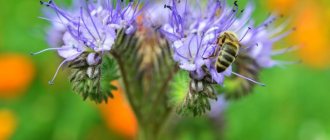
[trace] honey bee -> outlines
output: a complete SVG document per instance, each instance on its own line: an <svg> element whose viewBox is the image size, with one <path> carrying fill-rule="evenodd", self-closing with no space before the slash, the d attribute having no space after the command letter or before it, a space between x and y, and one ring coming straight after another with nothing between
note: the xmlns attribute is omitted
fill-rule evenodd
<svg viewBox="0 0 330 140"><path fill-rule="evenodd" d="M245 34L242 39L238 40L238 37L233 33L229 31L226 31L220 34L215 43L218 44L215 46L217 46L214 52L208 58L204 58L204 59L213 58L217 58L215 63L214 65L218 73L221 73L227 70L229 66L233 64L238 56L241 48L242 46L239 42L245 37L247 33L251 28L248 28L247 32ZM264 86L266 85L264 84L256 81L252 79L238 73L232 71L231 73L239 77L259 85ZM206 77L205 80L211 83L213 82L212 78L210 77ZM203 68L204 71L208 71L205 65Z"/></svg>
<svg viewBox="0 0 330 140"><path fill-rule="evenodd" d="M235 60L239 53L240 48L241 46L237 37L234 33L227 31L225 32L224 32L218 37L216 42L217 46L216 50L214 52L210 57L213 58L217 58L216 62L215 63L215 67L218 73L224 72Z"/></svg>

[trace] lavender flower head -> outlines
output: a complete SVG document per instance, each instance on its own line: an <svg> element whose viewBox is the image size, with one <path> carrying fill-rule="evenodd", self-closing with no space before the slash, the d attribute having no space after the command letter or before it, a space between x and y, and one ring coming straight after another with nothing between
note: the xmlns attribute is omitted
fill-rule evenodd
<svg viewBox="0 0 330 140"><path fill-rule="evenodd" d="M163 1L155 0L157 1L149 2L145 7L143 11L143 23L142 23L144 27L149 27L156 28L156 29L169 22L170 14L171 14L169 10L164 8L163 9L165 3L167 2Z"/></svg>
<svg viewBox="0 0 330 140"><path fill-rule="evenodd" d="M225 76L231 76L232 74L258 84L262 84L255 81L254 80L233 71L231 64L224 72L218 73L215 66L218 57L208 57L215 52L217 47L216 41L219 36L225 32L229 32L234 33L239 41L240 47L239 55L247 55L257 61L258 65L261 67L271 67L282 63L271 58L274 53L272 52L273 44L292 32L292 30L282 33L286 26L286 24L278 26L271 26L277 17L273 15L268 18L264 23L259 26L254 27L254 21L250 18L254 7L250 3L243 9L240 10L236 0L231 7L226 2L226 0L210 0L205 6L198 0L192 2L172 0L171 3L164 6L172 12L170 22L162 27L161 31L171 43L171 45L174 51L174 60L179 63L181 69L188 71L193 79L198 80L205 80L205 78L209 78L222 86ZM279 52L287 52L282 50Z"/></svg>
<svg viewBox="0 0 330 140"><path fill-rule="evenodd" d="M121 1L117 0L116 4L113 4L109 1L104 0L90 1L83 1L77 0L74 2L75 6L72 12L68 12L58 7L54 1L50 0L49 2L44 2L40 1L40 3L54 10L57 18L42 18L54 22L49 34L49 42L53 47L32 54L38 54L50 50L56 50L60 56L64 58L64 60L60 65L53 78L49 83L52 84L56 76L58 71L62 66L64 64L77 58L83 54L87 54L86 62L91 66L99 64L102 56L105 52L109 52L114 44L118 32L122 30L127 34L131 34L135 32L136 28L136 22L135 20L138 14L138 4L134 5L133 1L126 5ZM61 45L56 47L53 45Z"/></svg>

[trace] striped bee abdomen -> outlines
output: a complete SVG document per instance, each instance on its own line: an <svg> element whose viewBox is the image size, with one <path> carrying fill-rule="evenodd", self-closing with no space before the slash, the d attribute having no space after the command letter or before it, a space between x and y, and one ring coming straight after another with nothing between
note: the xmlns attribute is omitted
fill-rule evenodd
<svg viewBox="0 0 330 140"><path fill-rule="evenodd" d="M238 54L238 45L231 43L225 43L224 45L223 43L222 50L220 51L215 67L216 65L216 71L220 73L225 71L235 60Z"/></svg>

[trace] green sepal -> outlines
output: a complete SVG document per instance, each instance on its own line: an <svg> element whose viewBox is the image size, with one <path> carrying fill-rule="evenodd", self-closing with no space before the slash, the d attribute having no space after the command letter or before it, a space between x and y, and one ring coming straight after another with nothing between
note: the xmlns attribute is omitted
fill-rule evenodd
<svg viewBox="0 0 330 140"><path fill-rule="evenodd" d="M175 76L172 81L171 83L170 100L172 104L173 105L177 106L177 113L181 115L188 116L190 115L195 116L200 116L204 114L211 109L210 100L217 100L217 92L213 87L213 85L205 81L201 80L201 81L190 79L188 72L184 71L179 71ZM201 84L202 89L196 89L196 85L197 83ZM196 84L192 84L192 82L195 82Z"/></svg>
<svg viewBox="0 0 330 140"><path fill-rule="evenodd" d="M117 73L117 67L115 61L111 58L107 56L103 56L99 64L93 65L87 65L86 59L89 53L84 53L74 60L69 63L69 68L71 68L71 74L69 78L72 86L73 91L82 96L83 100L89 99L97 103L107 102L109 98L113 98L112 91L118 89L113 85L111 85L111 81L118 79L119 77Z"/></svg>

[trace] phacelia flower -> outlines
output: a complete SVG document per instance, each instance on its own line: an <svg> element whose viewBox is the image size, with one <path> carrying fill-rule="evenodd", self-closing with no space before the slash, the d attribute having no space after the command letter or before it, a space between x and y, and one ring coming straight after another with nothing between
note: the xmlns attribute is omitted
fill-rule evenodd
<svg viewBox="0 0 330 140"><path fill-rule="evenodd" d="M272 15L260 25L253 25L255 24L251 17L254 7L250 2L244 9L240 9L237 1L233 2L232 6L227 4L226 0L209 0L206 4L199 1L181 1L173 0L164 6L171 12L170 22L162 26L161 33L170 41L174 53L173 58L179 64L180 68L189 72L192 81L202 81L204 87L199 87L202 92L209 84L216 84L223 85L225 78L234 75L246 82L243 86L249 86L246 89L251 89L250 83L254 84L265 85L256 81L258 77L258 73L261 68L266 68L287 63L273 60L271 56L284 53L292 49L290 48L277 51L273 51L274 43L280 40L292 32L294 29L284 32L287 27L287 22L277 26L273 22L280 16ZM217 64L219 62L220 54L234 54L235 52L229 52L228 48L225 48L219 44L227 43L222 35L229 34L230 38L230 44L238 44L237 55L233 55L230 59L224 55L220 58L226 58L226 67L221 67L225 70L219 72ZM193 92L188 92L187 98L192 97ZM197 104L195 100L191 98L190 102ZM247 90L243 90L243 92L251 92ZM227 61L233 59L232 62ZM208 107L208 104L203 107Z"/></svg>
<svg viewBox="0 0 330 140"><path fill-rule="evenodd" d="M94 85L100 85L101 69L102 57L110 52L116 41L119 31L129 35L134 33L137 27L136 22L136 18L139 12L138 7L139 3L130 2L126 5L123 1L117 0L114 5L111 1L102 0L92 1L75 0L73 9L69 10L63 10L52 0L46 2L40 1L41 4L54 10L55 12L55 16L48 18L43 18L54 23L48 34L48 41L52 47L33 54L37 54L51 50L56 50L60 56L64 59L56 71L55 75L49 83L53 84L55 78L59 70L64 64L68 63L70 68L74 69L70 81L73 83L78 83L73 87L80 90L82 90L76 87L86 87L82 92L87 96L83 97L87 99L88 93L95 94L102 92ZM82 81L83 78L88 78L92 81Z"/></svg>
<svg viewBox="0 0 330 140"><path fill-rule="evenodd" d="M156 0L156 1L151 2L146 5L144 10L143 11L143 18L142 16L143 23L142 23L144 27L149 27L157 29L161 27L165 24L169 22L170 18L171 11L170 11L167 9L163 8L166 3L166 1L160 1Z"/></svg>
<svg viewBox="0 0 330 140"><path fill-rule="evenodd" d="M216 42L220 35L226 32L234 33L240 45L239 51L239 55L246 54L256 60L259 66L264 67L271 67L278 64L282 64L278 61L272 60L273 44L292 32L292 30L282 33L286 26L286 24L270 27L276 16L270 16L264 23L259 26L254 27L254 23L251 17L253 10L252 4L248 4L245 9L241 9L240 10L236 0L232 6L228 5L225 0L211 0L205 6L198 1L192 2L173 0L170 5L165 5L171 12L171 21L162 27L161 32L167 37L170 42L174 51L174 60L177 61L182 69L189 71L193 79L201 80L209 75L217 84L223 84L224 77L233 74L256 83L258 83L250 79L232 71L232 66L230 66L223 72L219 73L216 69L215 64L218 57L208 57L216 51L219 46Z"/></svg>

